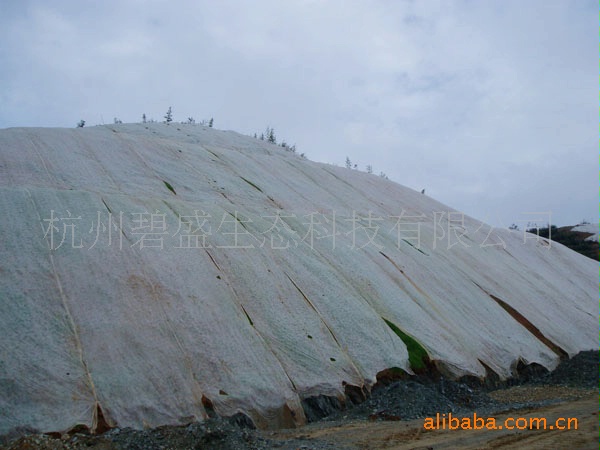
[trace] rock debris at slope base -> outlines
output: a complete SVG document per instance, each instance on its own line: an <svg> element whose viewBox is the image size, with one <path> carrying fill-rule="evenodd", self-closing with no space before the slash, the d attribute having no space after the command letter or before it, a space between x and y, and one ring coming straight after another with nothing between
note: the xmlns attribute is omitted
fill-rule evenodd
<svg viewBox="0 0 600 450"><path fill-rule="evenodd" d="M580 352L570 360L563 361L557 369L551 373L528 378L525 382L517 378L512 380L502 389L491 391L484 387L470 387L464 383L448 380L433 381L430 377L422 376L407 380L400 380L374 390L373 394L363 403L345 410L332 413L322 424L330 423L334 426L361 421L394 421L433 416L437 413L467 414L475 412L480 416L488 416L505 411L517 411L524 408L530 409L567 400L575 400L589 395L592 377L598 378L598 351ZM356 448L323 439L302 437L302 429L295 430L298 437L287 439L273 439L273 432L268 432L243 428L226 419L216 418L182 427L161 427L149 430L114 429L97 436L77 434L55 438L43 435L29 435L0 446L4 450L53 450L93 448L99 450L164 450L169 449L246 450L280 449L289 450L303 449L326 450Z"/></svg>

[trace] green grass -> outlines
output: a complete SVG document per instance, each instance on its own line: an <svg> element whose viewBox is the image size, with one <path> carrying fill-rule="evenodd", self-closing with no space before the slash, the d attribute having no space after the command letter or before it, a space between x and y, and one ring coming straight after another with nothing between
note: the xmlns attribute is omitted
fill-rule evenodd
<svg viewBox="0 0 600 450"><path fill-rule="evenodd" d="M166 181L163 180L163 182L168 189L175 195L176 195L176 193L174 189L171 184Z"/></svg>
<svg viewBox="0 0 600 450"><path fill-rule="evenodd" d="M405 239L402 239L405 243L417 250L421 253L427 256L429 256L428 254L424 252L419 248L414 246L412 243Z"/></svg>
<svg viewBox="0 0 600 450"><path fill-rule="evenodd" d="M262 193L263 193L262 189L260 188L255 184L243 177L240 177L241 179L257 190Z"/></svg>
<svg viewBox="0 0 600 450"><path fill-rule="evenodd" d="M383 319L386 323L399 338L403 341L407 348L409 356L409 363L412 370L418 372L426 369L429 357L426 351L418 341L405 333L393 323L384 318Z"/></svg>
<svg viewBox="0 0 600 450"><path fill-rule="evenodd" d="M254 326L253 322L248 314L245 309L245 308L242 307L242 309L248 321L251 326Z"/></svg>

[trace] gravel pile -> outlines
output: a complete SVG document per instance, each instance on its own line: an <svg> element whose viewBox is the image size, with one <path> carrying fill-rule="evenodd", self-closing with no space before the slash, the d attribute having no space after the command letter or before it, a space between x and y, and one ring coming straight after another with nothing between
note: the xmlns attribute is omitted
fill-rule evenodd
<svg viewBox="0 0 600 450"><path fill-rule="evenodd" d="M491 383L459 382L439 377L437 379L427 376L397 381L387 386L374 388L370 397L363 403L345 411L337 411L327 418L335 420L341 418L368 418L372 420L406 420L433 416L437 413L449 413L458 414L476 411L481 414L491 414L502 411L543 406L564 399L577 397L573 390L561 391L564 396L552 389L547 392L554 394L549 396L531 395L524 393L530 391L533 395L542 386L550 385L584 389L597 388L599 377L599 351L585 351L563 362L552 372L535 365L524 367L519 371L519 376L504 383ZM519 388L522 393L518 398L501 394L511 392Z"/></svg>
<svg viewBox="0 0 600 450"><path fill-rule="evenodd" d="M488 410L498 406L497 402L488 396L485 392L470 387L464 384L442 378L435 382L417 379L396 381L387 386L374 389L371 396L364 402L347 410L338 412L329 416L327 420L352 419L387 420L405 420L433 416L437 413L459 413L474 410L480 411L484 409Z"/></svg>
<svg viewBox="0 0 600 450"><path fill-rule="evenodd" d="M225 419L216 418L182 427L166 426L149 430L113 429L99 436L80 434L58 438L45 435L30 435L14 441L0 448L14 450L42 449L47 450L76 450L93 448L95 450L208 450L266 450L276 448L284 450L309 449L315 449L314 441L306 439L291 439L286 441L274 440L264 437L262 432L248 429L243 429ZM339 447L327 442L319 442L317 449L322 450L335 450Z"/></svg>
<svg viewBox="0 0 600 450"><path fill-rule="evenodd" d="M535 368L522 371L521 376L507 383L502 390L493 389L488 383L478 387L472 383L460 382L430 375L399 380L386 385L375 386L369 398L357 405L348 402L348 409L338 409L343 406L337 400L321 396L304 402L309 419L330 421L361 420L407 420L451 412L457 414L473 412L484 415L527 407L541 406L564 399L574 399L584 389L597 388L599 376L599 351L588 351L562 362L552 374ZM149 430L113 429L99 436L92 436L80 433L58 437L36 434L31 434L7 443L0 440L0 449L21 450L39 449L54 450L93 448L97 450L127 449L132 450L163 450L172 449L213 450L246 449L259 450L275 448L286 450L304 449L333 450L342 448L333 443L311 439L296 438L283 441L268 438L269 433L251 429L238 420L214 418L203 422L180 427L166 426Z"/></svg>
<svg viewBox="0 0 600 450"><path fill-rule="evenodd" d="M599 351L587 351L581 352L570 359L562 362L554 371L533 381L537 383L548 384L555 384L575 387L590 388L598 387L599 383Z"/></svg>

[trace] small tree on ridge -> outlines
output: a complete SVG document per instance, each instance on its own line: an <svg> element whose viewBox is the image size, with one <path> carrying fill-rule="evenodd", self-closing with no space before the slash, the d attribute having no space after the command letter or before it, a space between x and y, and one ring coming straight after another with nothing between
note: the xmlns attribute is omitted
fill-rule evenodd
<svg viewBox="0 0 600 450"><path fill-rule="evenodd" d="M173 118L172 117L172 110L171 105L168 109L168 110L164 117L167 124L171 122L172 122Z"/></svg>

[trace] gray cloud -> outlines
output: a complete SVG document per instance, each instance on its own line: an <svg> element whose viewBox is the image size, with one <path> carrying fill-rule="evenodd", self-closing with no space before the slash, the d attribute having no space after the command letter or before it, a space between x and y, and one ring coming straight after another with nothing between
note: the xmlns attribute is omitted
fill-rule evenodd
<svg viewBox="0 0 600 450"><path fill-rule="evenodd" d="M294 143L313 160L343 164L347 155L363 170L368 163L399 183L418 189L426 188L428 194L468 214L502 226L518 220L525 211L551 211L558 225L597 219L597 106L596 4L589 2L539 1L445 2L273 1L167 2L158 0L115 2L3 2L0 8L0 96L0 126L73 126L82 117L91 125L119 118L124 121L139 121L143 112L159 121L170 104L177 120L215 118L217 127L251 134L273 125L280 137Z"/></svg>

